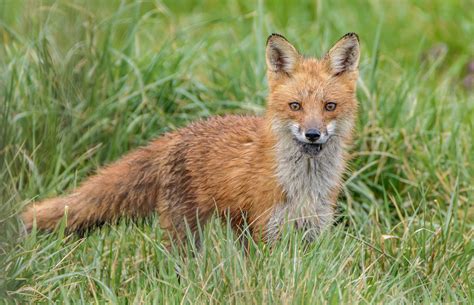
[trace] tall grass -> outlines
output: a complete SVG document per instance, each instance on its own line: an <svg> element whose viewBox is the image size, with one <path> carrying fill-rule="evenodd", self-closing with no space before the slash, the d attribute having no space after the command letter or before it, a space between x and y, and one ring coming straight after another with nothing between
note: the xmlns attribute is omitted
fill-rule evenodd
<svg viewBox="0 0 474 305"><path fill-rule="evenodd" d="M474 54L474 25L469 1L301 1L292 5L274 1L111 1L73 0L51 1L0 1L0 266L0 294L6 302L110 303L295 303L473 303L474 147L474 100L472 91L462 87L465 67ZM154 218L136 224L125 220L116 226L106 226L83 236L68 236L60 229L51 235L37 232L23 237L17 214L29 202L69 191L97 168L162 134L200 118L223 113L263 113L266 93L264 52L266 35L280 31L305 54L321 56L340 35L353 30L361 35L362 57L358 96L361 106L351 168L340 201L338 223L310 246L302 243L301 233L289 231L274 248L251 242L248 255L227 225L214 221L205 227L203 250L185 255L165 251L160 242L161 232Z"/></svg>

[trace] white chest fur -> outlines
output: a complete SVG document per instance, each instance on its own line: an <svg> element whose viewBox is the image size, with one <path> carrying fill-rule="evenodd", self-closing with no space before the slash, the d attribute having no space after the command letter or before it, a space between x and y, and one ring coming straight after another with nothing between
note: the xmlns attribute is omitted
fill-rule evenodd
<svg viewBox="0 0 474 305"><path fill-rule="evenodd" d="M316 156L312 156L302 153L299 146L291 136L284 136L279 138L276 147L276 157L277 161L276 174L278 179L286 194L287 201L277 205L273 211L267 226L267 240L276 240L282 227L287 221L294 223L297 228L305 230L305 236L308 241L314 239L320 231L332 223L334 216L334 206L330 199L331 194L340 182L344 166L342 142L335 138L326 143L322 151Z"/></svg>

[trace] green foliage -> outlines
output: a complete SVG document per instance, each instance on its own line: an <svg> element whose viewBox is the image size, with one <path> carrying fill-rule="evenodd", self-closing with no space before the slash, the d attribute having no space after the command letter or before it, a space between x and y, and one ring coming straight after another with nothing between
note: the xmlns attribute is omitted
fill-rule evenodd
<svg viewBox="0 0 474 305"><path fill-rule="evenodd" d="M181 1L0 0L0 205L0 295L6 302L111 303L228 303L251 304L274 303L473 303L474 147L474 98L471 89L462 87L466 64L474 57L474 26L470 1L301 1L292 5L274 1L228 1L206 0ZM340 216L336 225L311 245L303 244L301 233L289 231L273 248L249 242L247 255L237 236L216 220L205 227L202 251L189 250L186 255L166 251L160 243L161 233L154 218L133 224L126 220L115 226L107 226L83 236L67 236L60 230L52 234L36 233L23 237L17 214L28 202L69 191L98 167L166 132L208 115L228 113L263 113L266 93L264 52L266 36L273 31L282 33L306 54L321 56L341 35L353 31L360 34L362 46L361 74L359 84L360 115L351 165L340 201Z"/></svg>

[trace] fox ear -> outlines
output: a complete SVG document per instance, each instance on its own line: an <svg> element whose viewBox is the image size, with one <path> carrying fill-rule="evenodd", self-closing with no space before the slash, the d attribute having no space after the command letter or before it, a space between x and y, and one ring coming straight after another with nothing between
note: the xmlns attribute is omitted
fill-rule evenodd
<svg viewBox="0 0 474 305"><path fill-rule="evenodd" d="M346 72L357 71L359 62L360 52L359 39L357 34L353 33L349 33L345 35L338 41L336 43L325 56L325 60L327 61L330 72L334 75L339 75Z"/></svg>
<svg viewBox="0 0 474 305"><path fill-rule="evenodd" d="M293 45L288 42L286 38L281 35L277 34L273 34L268 37L267 41L266 52L266 60L269 71L276 72L281 72L291 74L294 70L296 66L298 60L300 56L298 52Z"/></svg>

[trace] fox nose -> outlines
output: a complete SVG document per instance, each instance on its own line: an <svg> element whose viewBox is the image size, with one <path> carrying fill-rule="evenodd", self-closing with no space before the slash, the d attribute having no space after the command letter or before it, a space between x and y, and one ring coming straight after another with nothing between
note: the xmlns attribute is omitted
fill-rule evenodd
<svg viewBox="0 0 474 305"><path fill-rule="evenodd" d="M316 141L320 138L321 134L320 134L319 130L315 129L308 129L305 133L305 137L310 141L312 142Z"/></svg>

